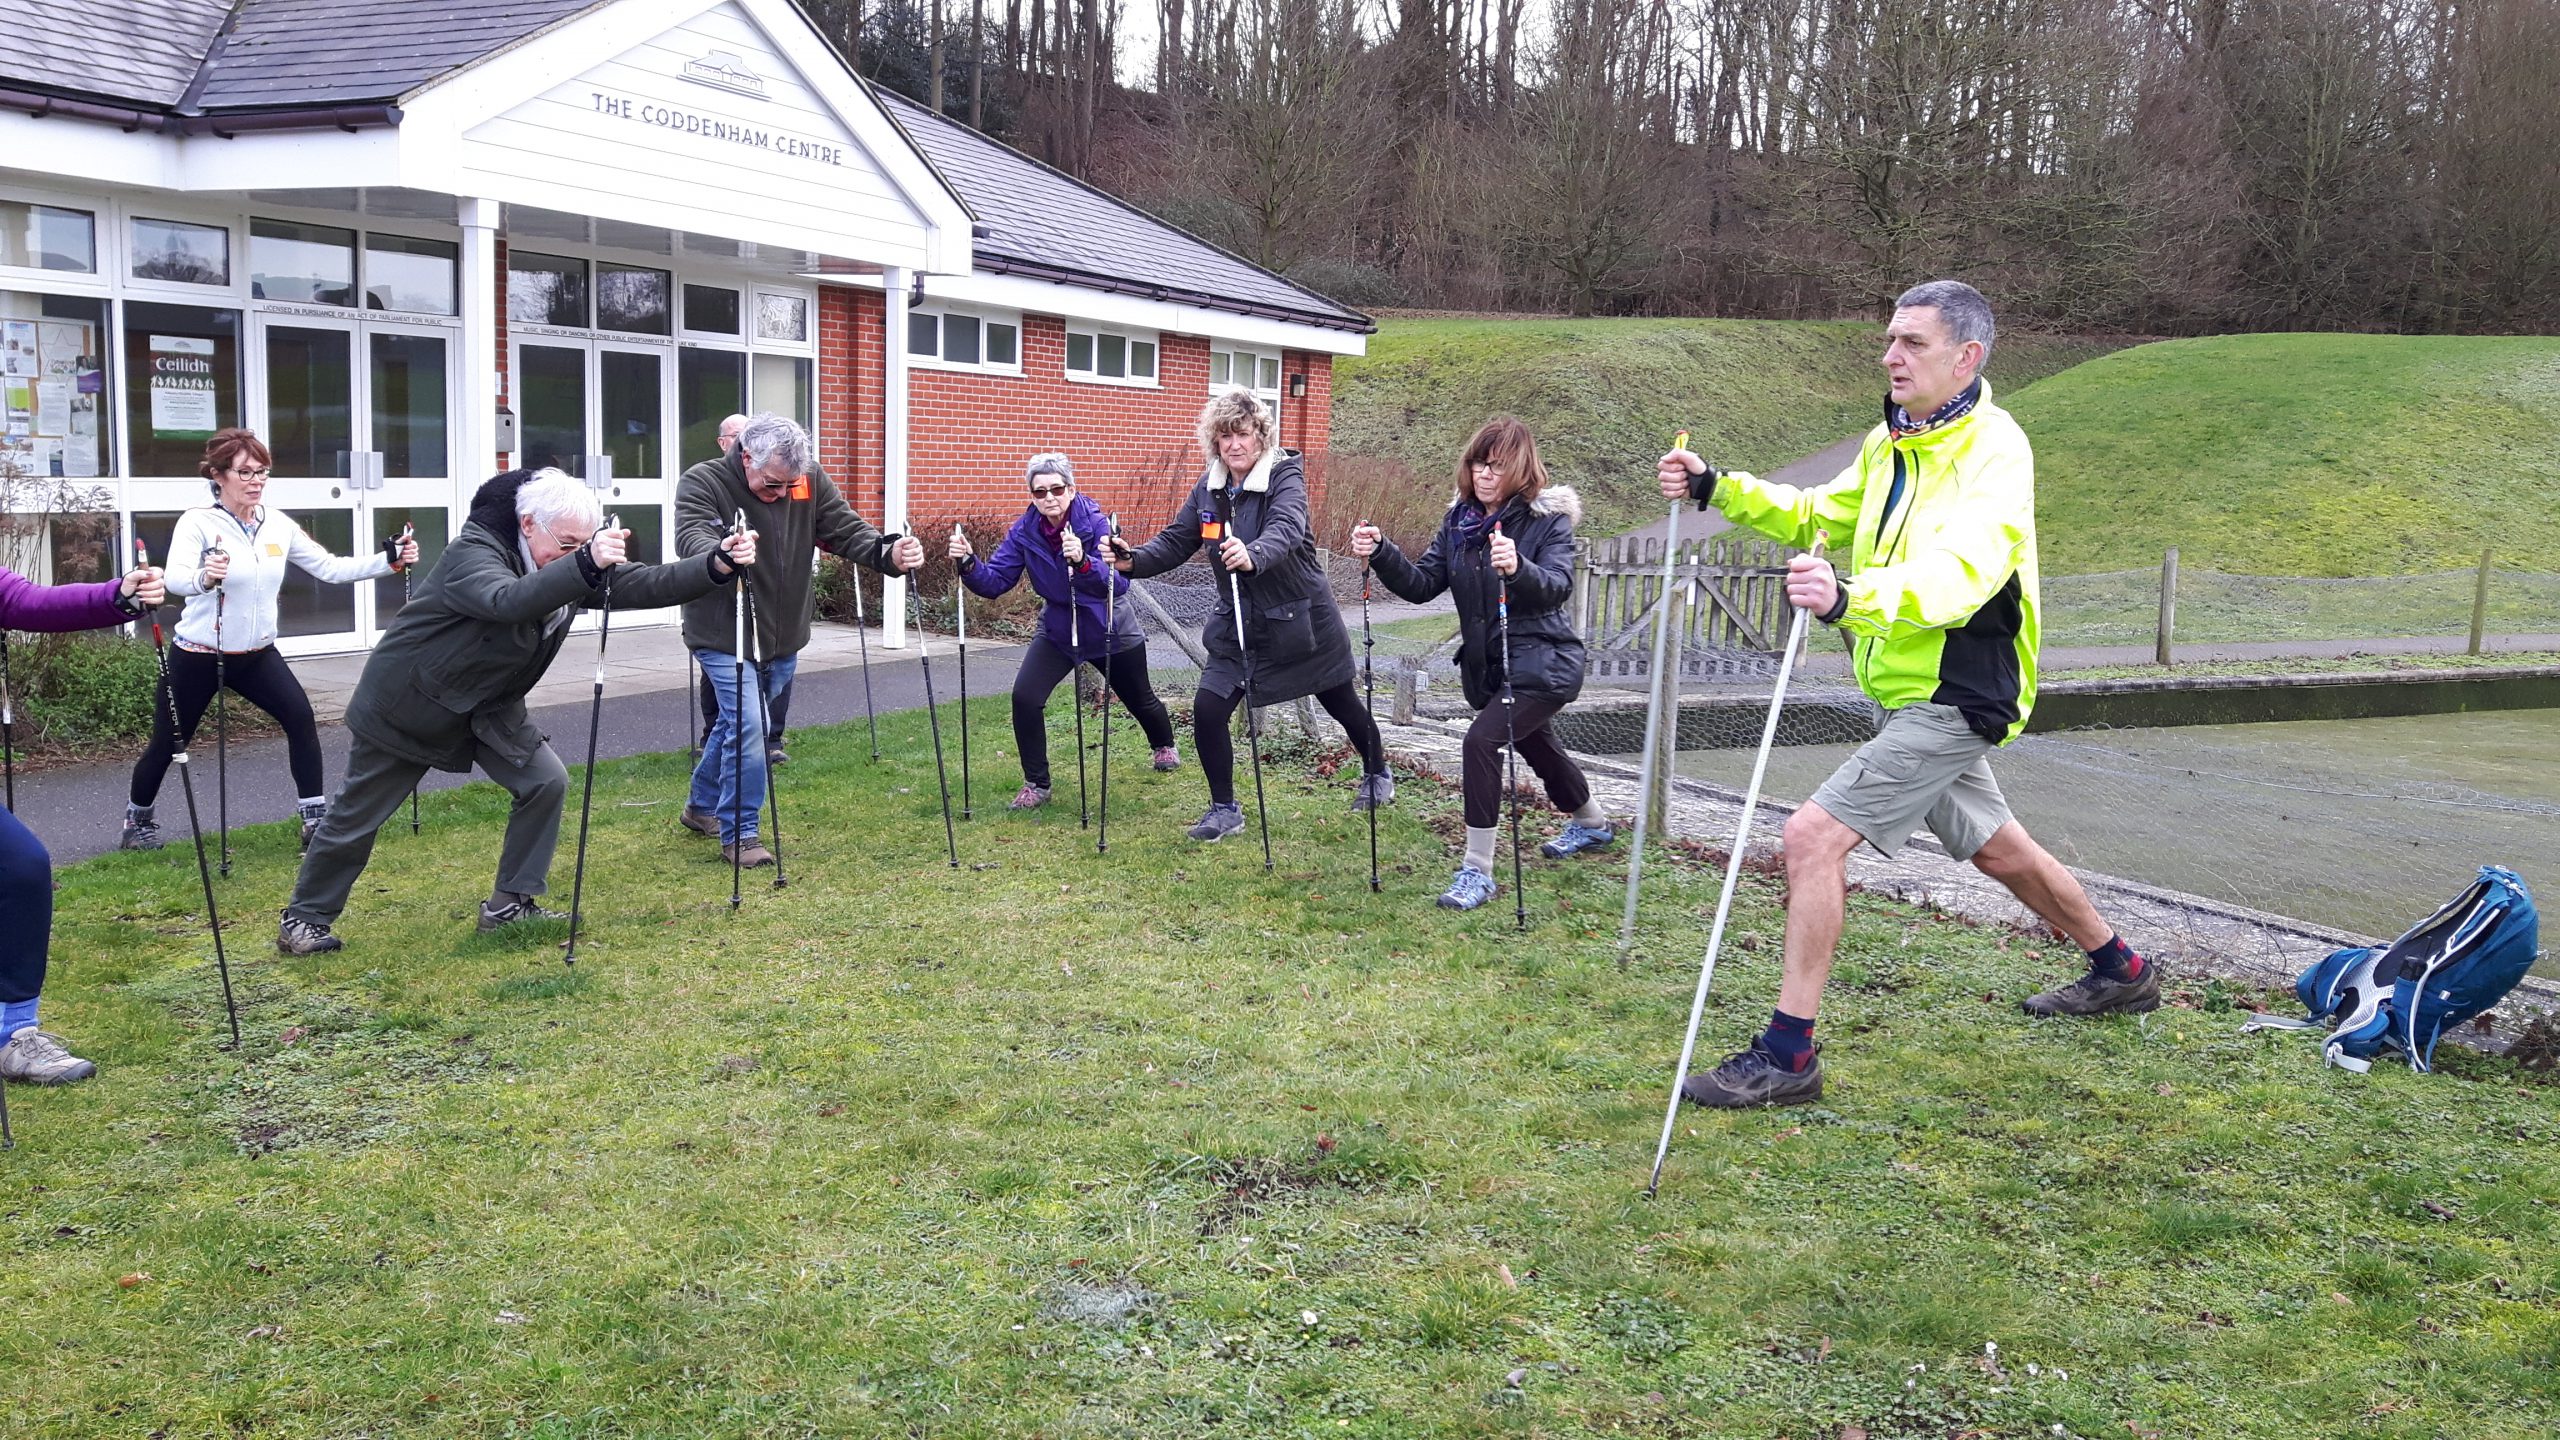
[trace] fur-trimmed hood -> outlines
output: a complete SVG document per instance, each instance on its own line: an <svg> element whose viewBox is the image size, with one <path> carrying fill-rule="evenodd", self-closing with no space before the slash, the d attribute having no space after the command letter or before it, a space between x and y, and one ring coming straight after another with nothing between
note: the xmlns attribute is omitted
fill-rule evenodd
<svg viewBox="0 0 2560 1440"><path fill-rule="evenodd" d="M1545 487L1531 504L1532 513L1540 515L1561 515L1568 524L1578 529L1584 513L1578 494L1573 487L1551 483Z"/></svg>

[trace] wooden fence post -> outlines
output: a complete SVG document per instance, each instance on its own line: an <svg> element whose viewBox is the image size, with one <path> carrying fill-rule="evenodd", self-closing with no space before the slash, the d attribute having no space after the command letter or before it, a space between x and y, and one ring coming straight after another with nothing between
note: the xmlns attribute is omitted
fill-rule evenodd
<svg viewBox="0 0 2560 1440"><path fill-rule="evenodd" d="M2467 653L2476 656L2482 654L2488 593L2490 584L2492 551L2484 547L2479 564L2471 614Z"/></svg>
<svg viewBox="0 0 2560 1440"><path fill-rule="evenodd" d="M2170 546L2165 553L2161 574L2155 657L2158 664L2164 667L2173 665L2173 640L2179 560L2178 547Z"/></svg>
<svg viewBox="0 0 2560 1440"><path fill-rule="evenodd" d="M1647 832L1670 842L1672 767L1679 749L1680 699L1680 659L1688 618L1677 606L1694 603L1694 588L1680 583L1662 595L1660 603L1666 607L1669 629L1661 673L1654 677L1653 703L1662 706L1658 748L1650 760L1652 784L1642 799Z"/></svg>

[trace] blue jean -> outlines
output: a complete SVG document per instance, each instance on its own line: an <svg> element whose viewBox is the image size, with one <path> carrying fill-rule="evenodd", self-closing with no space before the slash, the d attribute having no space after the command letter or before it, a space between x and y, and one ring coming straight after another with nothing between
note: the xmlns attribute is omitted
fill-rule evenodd
<svg viewBox="0 0 2560 1440"><path fill-rule="evenodd" d="M720 712L707 737L691 781L689 803L695 810L717 815L723 845L757 837L768 781L766 743L758 693L760 678L753 662L740 666L728 652L697 650L695 656L710 681ZM767 659L762 680L768 696L789 686L796 671L797 655ZM737 754L739 729L744 733L743 755Z"/></svg>
<svg viewBox="0 0 2560 1440"><path fill-rule="evenodd" d="M0 915L6 915L6 925L0 925L0 1002L30 1002L39 996L45 978L54 898L49 856L41 841L12 813L0 810Z"/></svg>

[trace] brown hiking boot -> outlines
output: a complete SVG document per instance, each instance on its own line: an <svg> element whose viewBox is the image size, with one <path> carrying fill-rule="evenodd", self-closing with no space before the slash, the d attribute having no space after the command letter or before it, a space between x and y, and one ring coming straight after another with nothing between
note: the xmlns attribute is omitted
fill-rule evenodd
<svg viewBox="0 0 2560 1440"><path fill-rule="evenodd" d="M2156 961L2140 956L2141 972L2129 979L2113 979L2093 970L2073 982L2035 995L2022 1002L2022 1009L2028 1014L2041 1017L2064 1016L2092 1017L2119 1014L2139 1014L2157 1010L2161 999L2160 967Z"/></svg>
<svg viewBox="0 0 2560 1440"><path fill-rule="evenodd" d="M699 834L716 839L720 828L716 816L688 805L681 813L680 820L682 827Z"/></svg>
<svg viewBox="0 0 2560 1440"><path fill-rule="evenodd" d="M745 868L757 868L774 864L774 854L753 837L747 837L742 843L743 853L739 853L741 846L722 846L722 858Z"/></svg>

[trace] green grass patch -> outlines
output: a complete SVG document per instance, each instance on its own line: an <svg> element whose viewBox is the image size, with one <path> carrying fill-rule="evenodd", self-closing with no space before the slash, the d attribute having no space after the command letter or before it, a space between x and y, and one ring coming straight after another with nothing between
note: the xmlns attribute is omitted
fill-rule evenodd
<svg viewBox="0 0 2560 1440"><path fill-rule="evenodd" d="M1383 321L1365 356L1338 361L1331 419L1336 485L1354 489L1419 486L1437 496L1447 489L1460 446L1493 413L1514 413L1531 425L1552 473L1579 488L1588 515L1581 533L1606 537L1661 518L1664 509L1652 480L1653 464L1678 429L1691 429L1694 447L1721 466L1769 471L1875 425L1884 392L1880 325L1689 319L1394 318ZM2002 395L2113 348L2107 342L2021 333L2003 337L1991 374Z"/></svg>
<svg viewBox="0 0 2560 1440"><path fill-rule="evenodd" d="M2152 664L2083 667L2043 671L2040 682L2139 679L2226 677L2267 678L2352 674L2445 671L2491 671L2560 665L2560 651L2518 652L2407 654L2356 654L2333 657L2294 657L2259 660L2179 662L2167 668Z"/></svg>
<svg viewBox="0 0 2560 1440"><path fill-rule="evenodd" d="M1661 1198L1640 1198L1719 871L1656 857L1636 959L1613 955L1623 855L1530 864L1530 932L1515 934L1508 899L1468 916L1434 909L1460 823L1453 795L1415 780L1381 824L1385 895L1367 893L1367 830L1318 756L1280 754L1269 769L1276 873L1249 836L1208 848L1178 838L1201 804L1198 776L1115 765L1110 852L1098 859L1068 794L1031 816L981 810L948 866L923 716L884 717L878 766L859 727L797 731L784 791L789 888L753 872L738 910L711 845L676 828L685 765L663 755L600 765L580 967L564 974L554 935L475 937L506 801L485 783L427 797L424 834L384 833L331 955L284 960L267 943L295 863L286 826L244 830L226 897L247 1043L229 1052L186 851L113 855L64 871L48 1020L106 1067L94 1082L14 1096L21 1146L0 1160L14 1322L0 1338L0 1397L16 1433L71 1436L1707 1436L2344 1435L2545 1435L2560 1341L2553 1095L2506 1062L2461 1055L2433 1076L2325 1071L2301 1040L2236 1034L2235 1013L2171 1008L2141 1022L2030 1023L2013 1000L2067 973L2066 955L1870 895L1852 898L1839 987L1825 1011L1827 1101L1791 1112L1683 1115ZM1702 1043L1715 1056L1763 1023L1777 987L1774 944L1724 956ZM1736 931L1778 933L1776 882L1748 877ZM1012 781L991 725L976 788L995 797Z"/></svg>
<svg viewBox="0 0 2560 1440"><path fill-rule="evenodd" d="M2560 424L2560 338L2286 334L2227 336L2149 344L2098 358L2007 398L2037 449L2040 553L2049 575L2157 566L2166 546L2180 546L2183 566L2243 575L2375 576L2470 568L2486 546L2524 567L2549 571L2540 539L2560 506L2560 458L2551 441Z"/></svg>

